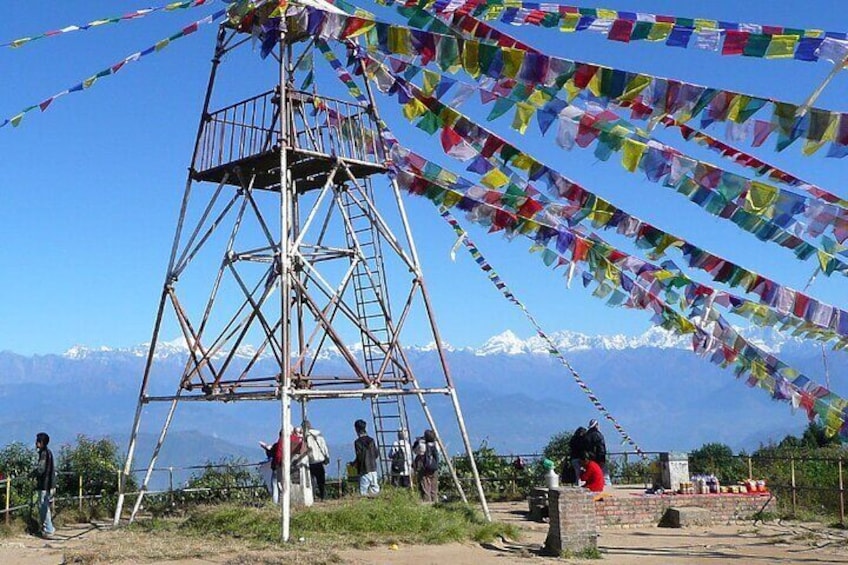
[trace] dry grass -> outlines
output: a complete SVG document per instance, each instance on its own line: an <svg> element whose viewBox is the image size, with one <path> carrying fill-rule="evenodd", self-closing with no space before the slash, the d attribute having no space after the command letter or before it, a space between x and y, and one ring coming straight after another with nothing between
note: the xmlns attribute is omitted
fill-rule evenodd
<svg viewBox="0 0 848 565"><path fill-rule="evenodd" d="M110 563L141 563L159 561L172 561L196 559L205 559L214 554L217 560L227 565L280 565L284 563L296 563L306 565L327 565L341 562L339 556L325 548L320 552L310 548L301 548L294 546L270 548L266 545L233 538L191 536L179 531L158 530L154 532L137 529L123 529L114 531L104 531L88 539L83 547L68 547L64 553L65 563L83 565Z"/></svg>

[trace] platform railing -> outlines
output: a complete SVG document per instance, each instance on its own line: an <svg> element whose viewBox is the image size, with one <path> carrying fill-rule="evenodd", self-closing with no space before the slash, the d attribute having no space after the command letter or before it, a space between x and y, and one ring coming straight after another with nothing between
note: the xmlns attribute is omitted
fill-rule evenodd
<svg viewBox="0 0 848 565"><path fill-rule="evenodd" d="M288 143L290 148L307 154L336 156L348 160L377 164L384 161L377 124L365 106L347 101L317 96L307 92L291 91L287 93L290 137ZM201 172L259 156L279 149L279 96L272 90L209 113L204 120L194 164L195 171Z"/></svg>

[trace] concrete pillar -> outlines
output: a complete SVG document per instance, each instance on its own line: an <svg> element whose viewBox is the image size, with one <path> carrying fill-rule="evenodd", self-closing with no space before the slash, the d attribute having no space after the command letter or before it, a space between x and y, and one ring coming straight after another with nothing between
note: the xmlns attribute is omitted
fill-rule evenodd
<svg viewBox="0 0 848 565"><path fill-rule="evenodd" d="M545 544L545 549L554 554L568 556L597 551L598 530L594 506L593 494L581 488L571 487L560 487L550 489L548 494L550 523L548 535Z"/></svg>

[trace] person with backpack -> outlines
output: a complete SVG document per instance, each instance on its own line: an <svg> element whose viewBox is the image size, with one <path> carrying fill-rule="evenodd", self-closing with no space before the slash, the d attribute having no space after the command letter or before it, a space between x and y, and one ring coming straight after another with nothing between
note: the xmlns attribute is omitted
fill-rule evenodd
<svg viewBox="0 0 848 565"><path fill-rule="evenodd" d="M393 486L407 488L411 487L412 464L413 460L411 447L407 438L406 430L402 429L397 432L397 439L392 445L390 453L391 465L391 481Z"/></svg>
<svg viewBox="0 0 848 565"><path fill-rule="evenodd" d="M435 433L431 430L426 430L423 437L416 441L415 451L416 451L415 465L414 465L417 477L419 491L423 500L430 503L438 501L438 479L439 457L436 442L436 438Z"/></svg>
<svg viewBox="0 0 848 565"><path fill-rule="evenodd" d="M378 482L377 469L378 449L375 441L367 433L367 423L361 419L357 419L354 424L355 430L358 436L354 443L355 460L350 463L355 469L359 477L359 487L360 495L364 496L380 494L380 487Z"/></svg>
<svg viewBox="0 0 848 565"><path fill-rule="evenodd" d="M310 475L315 483L317 490L318 498L323 501L325 498L325 487L326 479L325 466L329 464L330 460L328 448L325 439L319 430L313 428L309 420L303 420L303 427L305 434Z"/></svg>

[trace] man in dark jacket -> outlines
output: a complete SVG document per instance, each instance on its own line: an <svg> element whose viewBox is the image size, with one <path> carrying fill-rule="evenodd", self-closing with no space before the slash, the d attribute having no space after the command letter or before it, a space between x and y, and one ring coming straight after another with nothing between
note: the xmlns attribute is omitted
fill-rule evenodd
<svg viewBox="0 0 848 565"><path fill-rule="evenodd" d="M585 446L585 439L586 429L580 425L574 432L569 442L569 449L570 455L569 459L563 462L563 468L561 473L563 482L570 482L579 486L581 470L581 460L586 451Z"/></svg>
<svg viewBox="0 0 848 565"><path fill-rule="evenodd" d="M599 422L595 419L589 420L589 426L584 438L585 446L585 455L600 466L603 472L606 485L611 483L606 463L606 449L604 436L599 429Z"/></svg>
<svg viewBox="0 0 848 565"><path fill-rule="evenodd" d="M368 435L366 430L367 426L365 420L358 419L354 425L358 438L354 441L355 459L351 464L356 468L356 471L359 476L359 488L361 496L375 495L380 492L380 488L376 471L377 466L378 451L375 440Z"/></svg>
<svg viewBox="0 0 848 565"><path fill-rule="evenodd" d="M40 535L45 538L50 538L56 533L53 525L50 505L56 484L55 466L52 451L47 447L50 439L48 434L41 432L37 434L35 444L38 451L38 463L29 475L36 479L36 488L38 495L38 504L40 523Z"/></svg>

